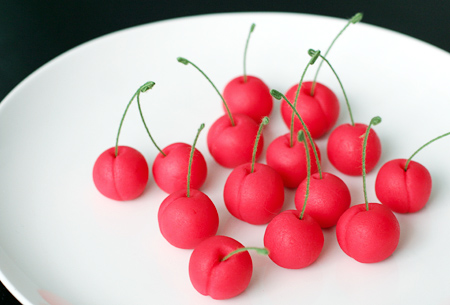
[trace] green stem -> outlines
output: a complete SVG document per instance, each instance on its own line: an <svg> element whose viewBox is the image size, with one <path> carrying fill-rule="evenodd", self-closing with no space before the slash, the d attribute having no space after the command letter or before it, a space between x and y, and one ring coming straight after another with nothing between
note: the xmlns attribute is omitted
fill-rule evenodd
<svg viewBox="0 0 450 305"><path fill-rule="evenodd" d="M340 79L332 66L329 62L324 56L320 55L321 59L322 57L322 61L321 63L325 61L332 71L337 79L343 92L346 102L350 118L352 126L356 126L355 125L351 109L347 96L342 83ZM312 51L314 51L313 49Z"/></svg>
<svg viewBox="0 0 450 305"><path fill-rule="evenodd" d="M191 174L191 170L194 152L195 152L195 146L196 144L200 133L205 126L206 125L202 123L199 128L197 133L193 144L191 148L189 161L187 179L187 196L189 199L190 195L190 186Z"/></svg>
<svg viewBox="0 0 450 305"><path fill-rule="evenodd" d="M376 125L380 123L381 121L381 117L377 116L377 117L372 118L366 130L364 139L363 143L362 154L362 169L363 185L363 189L366 208L367 212L369 209L369 205L367 196L366 183L366 158L367 142L370 131L372 125Z"/></svg>
<svg viewBox="0 0 450 305"><path fill-rule="evenodd" d="M450 135L450 132L448 132L431 140L425 144L421 146L418 150L415 151L407 161L405 165L405 166L404 170L407 171L408 166L412 158L421 150L433 142L444 137L448 135Z"/></svg>
<svg viewBox="0 0 450 305"><path fill-rule="evenodd" d="M252 154L252 158L251 173L255 172L254 171L254 167L256 160L256 154L259 141L262 131L263 127L269 123L269 119L267 116L263 118L259 126L259 127L255 141L253 150Z"/></svg>
<svg viewBox="0 0 450 305"><path fill-rule="evenodd" d="M322 174L320 162L317 151L315 146L311 135L305 123L301 117L298 112L292 104L286 97L286 96L281 93L278 91L273 89L270 93L275 98L279 100L282 98L286 101L293 110L295 114L300 121L307 136L311 144L315 157L316 163L318 168L319 178L322 179ZM308 150L307 146L305 146L305 150Z"/></svg>
<svg viewBox="0 0 450 305"><path fill-rule="evenodd" d="M308 196L309 198L310 177L311 175L311 161L309 151L308 149L305 149L306 154L307 166L307 182L306 187L305 198L302 210L299 218L302 219L304 215L306 207ZM298 134L298 141L304 143L305 148L307 148L307 143L303 130L300 130Z"/></svg>
<svg viewBox="0 0 450 305"><path fill-rule="evenodd" d="M128 110L132 102L137 95L138 98L141 92L145 92L152 88L155 84L154 82L150 81L151 82L147 82L139 88L128 103L125 110L119 125L118 134L117 132L115 147L115 157L117 157L118 153L118 146L119 138L124 120ZM147 128L141 112L139 100L138 101L138 105L144 125ZM150 135L151 140L152 139L153 142L153 140ZM156 145L155 143L155 146L159 149ZM148 128L147 131L148 133Z"/></svg>
<svg viewBox="0 0 450 305"><path fill-rule="evenodd" d="M140 93L143 92L147 91L147 90L152 88L155 83L150 87L149 88L145 88L146 84L150 84L148 83L147 83L143 85L140 90L138 90L136 97L137 102L140 115L145 128L147 133L151 140L154 145L160 153L164 156L166 156L166 155L160 148L156 143L153 138L148 128L143 115L140 104Z"/></svg>
<svg viewBox="0 0 450 305"><path fill-rule="evenodd" d="M214 88L221 98L223 103L225 107L230 120L232 126L235 126L235 123L233 117L225 100L220 92L214 84L206 74L198 67L195 64L188 60L182 57L179 57L177 58L178 62L179 62L185 65L191 64L194 67L200 72L202 73L202 74L209 82Z"/></svg>
<svg viewBox="0 0 450 305"><path fill-rule="evenodd" d="M294 104L295 109L297 106L298 97L300 92L301 86L302 86L304 77L309 66L314 64L317 59L320 55L320 51L313 51L315 52L314 54L310 54L311 58L304 70L298 85L295 97ZM295 115L293 111L291 118L290 135L290 145L292 148L293 144L294 122Z"/></svg>
<svg viewBox="0 0 450 305"><path fill-rule="evenodd" d="M247 53L249 42L251 35L251 34L254 30L255 26L255 24L253 23L250 28L250 30L247 39L244 52L244 64L243 62L244 70L244 76L243 74L244 79L244 83L248 82L247 81L246 65L246 61Z"/></svg>
<svg viewBox="0 0 450 305"><path fill-rule="evenodd" d="M222 258L221 262L223 262L227 260L232 256L238 253L243 252L250 250L254 250L255 251L259 254L264 255L268 255L269 253L268 249L264 248L252 247L242 247L244 248L239 248L233 251L227 255L223 258Z"/></svg>
<svg viewBox="0 0 450 305"><path fill-rule="evenodd" d="M363 17L363 13L358 12L360 13L355 14L352 18L350 18L345 26L338 34L334 39L326 51L324 57L326 57L334 44L336 41L346 29L350 24L355 24L360 21ZM314 97L314 92L315 86L319 72L323 63L323 59L319 65L315 75L311 89L310 95Z"/></svg>

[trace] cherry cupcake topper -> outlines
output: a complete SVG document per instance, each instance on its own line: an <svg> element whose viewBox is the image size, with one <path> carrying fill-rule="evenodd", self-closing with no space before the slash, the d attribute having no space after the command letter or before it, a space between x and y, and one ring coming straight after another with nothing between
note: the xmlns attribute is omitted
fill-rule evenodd
<svg viewBox="0 0 450 305"><path fill-rule="evenodd" d="M223 98L227 101L228 109L234 114L240 113L248 116L253 119L256 123L260 123L261 119L266 116L269 116L273 107L273 100L269 92L269 88L260 78L253 76L247 74L247 54L250 38L255 28L255 24L253 23L250 28L244 49L243 64L243 75L234 78L227 83L223 91Z"/></svg>
<svg viewBox="0 0 450 305"><path fill-rule="evenodd" d="M136 98L141 118L144 125L150 138L154 142L147 128L140 106L140 94L149 90L156 84L151 81L139 87L128 103L122 116L117 133L115 146L102 153L95 162L93 172L93 178L96 188L105 196L112 199L122 201L134 199L141 195L147 185L149 172L147 163L143 155L133 148L126 146L119 146L119 139L124 120L132 101Z"/></svg>
<svg viewBox="0 0 450 305"><path fill-rule="evenodd" d="M202 295L209 295L211 298L220 300L232 298L242 293L248 286L251 280L253 269L253 265L251 257L247 250L254 250L263 255L267 255L268 251L264 248L244 247L240 242L230 237L217 235L207 239L198 245L192 253L189 262L189 278L194 288Z"/></svg>
<svg viewBox="0 0 450 305"><path fill-rule="evenodd" d="M425 207L431 194L432 184L432 179L428 170L421 164L412 160L413 157L424 148L435 141L449 135L450 133L446 133L429 141L413 153L409 159L396 159L386 162L379 170L375 183L375 191L377 196L381 203L387 206L397 213L413 213L418 211Z"/></svg>

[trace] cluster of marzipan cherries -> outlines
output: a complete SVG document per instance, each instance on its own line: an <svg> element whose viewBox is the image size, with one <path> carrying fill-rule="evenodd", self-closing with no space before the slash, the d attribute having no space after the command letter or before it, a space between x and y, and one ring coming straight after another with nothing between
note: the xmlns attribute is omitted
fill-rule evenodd
<svg viewBox="0 0 450 305"><path fill-rule="evenodd" d="M207 146L215 162L227 168L233 168L225 184L223 196L226 207L233 216L248 223L257 225L268 224L264 236L264 248L245 247L230 237L217 235L219 218L215 205L206 194L198 190L206 180L207 168L204 156L194 147L204 124L200 126L192 146L184 143L174 143L161 150L154 141L145 122L140 105L140 94L152 88L155 83L149 82L140 87L130 100L120 123L115 145L100 155L94 165L93 180L100 193L109 198L121 201L131 200L141 195L146 187L149 176L149 168L143 155L132 147L118 145L120 131L129 106L135 98L146 131L159 152L153 164L152 170L155 183L169 195L161 204L157 215L161 233L168 242L178 248L193 249L189 264L190 279L196 291L216 299L228 299L241 293L248 287L252 274L252 262L248 249L267 255L273 262L284 268L295 269L307 267L318 258L324 243L322 228L336 227L337 240L344 253L360 262L373 263L386 259L395 251L400 237L400 226L393 212L410 213L422 209L428 200L431 192L431 176L425 167L411 159L421 148L450 133L441 135L422 146L408 159L398 159L387 162L378 173L375 185L376 194L381 203L369 203L367 199L365 175L376 166L381 154L381 142L371 126L381 122L381 117L374 117L368 125L354 122L349 103L342 84L326 56L336 40L347 27L360 21L363 15L359 13L352 17L335 38L323 56L320 51L308 50L310 58L298 84L289 89L285 95L275 90L270 90L260 78L246 75L246 57L249 40L255 25L251 26L244 51L244 74L227 83L222 95L205 73L192 62L180 56L177 60L182 64L191 65L204 75L222 99L225 114L210 126L207 137ZM332 165L342 173L355 176L362 175L365 203L352 206L349 188L338 176L321 171L319 150L313 139L321 137L332 129L337 121L340 107L336 95L326 86L315 81L320 68L324 62L331 68L343 91L352 124L339 125L330 133L327 145L327 155ZM277 138L267 147L266 164L255 162L263 148L263 127L268 124L274 98L281 101L281 114L290 132ZM295 189L295 209L281 212L284 201L284 187ZM302 82L306 72L318 59L320 63L313 82Z"/></svg>

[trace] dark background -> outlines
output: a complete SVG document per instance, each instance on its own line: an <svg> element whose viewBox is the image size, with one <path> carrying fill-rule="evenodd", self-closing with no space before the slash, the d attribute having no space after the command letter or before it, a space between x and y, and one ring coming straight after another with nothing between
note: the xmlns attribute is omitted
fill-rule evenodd
<svg viewBox="0 0 450 305"><path fill-rule="evenodd" d="M347 19L359 11L364 13L363 22L397 31L425 41L450 52L450 1L442 0L383 0L373 1L361 0L341 1L287 0L271 1L235 0L202 2L197 0L181 1L94 0L0 0L0 101L20 82L43 64L64 52L82 43L108 33L133 26L166 19L194 15L227 12L266 11L297 12L338 17ZM19 304L0 283L0 305L18 305Z"/></svg>

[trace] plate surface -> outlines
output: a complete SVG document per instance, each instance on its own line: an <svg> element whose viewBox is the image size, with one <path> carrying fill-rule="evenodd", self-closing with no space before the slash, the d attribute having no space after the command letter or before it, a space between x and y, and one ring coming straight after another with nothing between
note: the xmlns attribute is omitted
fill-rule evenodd
<svg viewBox="0 0 450 305"><path fill-rule="evenodd" d="M190 283L187 268L191 251L171 247L160 234L157 219L159 205L167 195L158 188L151 177L147 189L141 197L128 203L108 200L97 192L91 178L93 164L100 153L114 145L118 125L126 104L139 86L150 80L156 83L154 88L141 96L143 112L152 134L159 146L164 147L174 142L192 143L199 124L207 124L197 146L207 160L209 175L202 189L215 203L221 217L218 234L231 236L247 246L263 246L264 226L254 226L238 221L228 213L223 203L222 189L230 170L215 164L206 147L206 130L223 113L220 99L204 78L190 66L183 66L175 60L181 55L199 65L221 90L230 79L242 73L242 54L250 23L257 23L249 47L247 72L263 79L269 87L284 92L298 81L309 58L306 52L309 48L324 50L347 20L300 14L278 13L241 13L198 16L154 23L117 32L86 43L56 58L32 74L11 92L0 105L0 279L24 305L106 304L205 304L217 302L197 293ZM446 187L450 162L447 157L450 146L449 139L442 139L418 154L414 159L427 167L433 178L433 190L428 206L414 215L397 215L401 228L401 239L395 254L381 263L360 264L344 254L337 243L334 228L324 230L325 244L319 259L310 267L300 270L288 270L278 267L268 258L252 253L254 272L250 286L243 294L226 302L232 304L271 304L275 302L321 304L448 304L450 300L450 265L448 261L450 228L448 220L450 189ZM425 142L448 131L450 54L405 35L361 23L349 27L336 44L328 57L343 82L352 106L355 121L367 124L374 115L382 116L383 122L375 128L383 143L383 154L380 163L367 179L369 201L377 201L373 187L377 171L384 162L396 158L407 158ZM144 154L150 166L157 154L142 127L136 105L132 104L125 122L119 143L134 147ZM362 179L337 173L325 157L327 135L317 142L322 153L324 171L335 173L347 183L352 195L352 204L363 203ZM265 145L288 130L280 117L279 102L275 101L270 123L264 131ZM340 124L349 121L339 84L325 65L318 78L336 92L341 102ZM293 208L294 191L287 189L284 209ZM306 78L312 79L312 69Z"/></svg>

